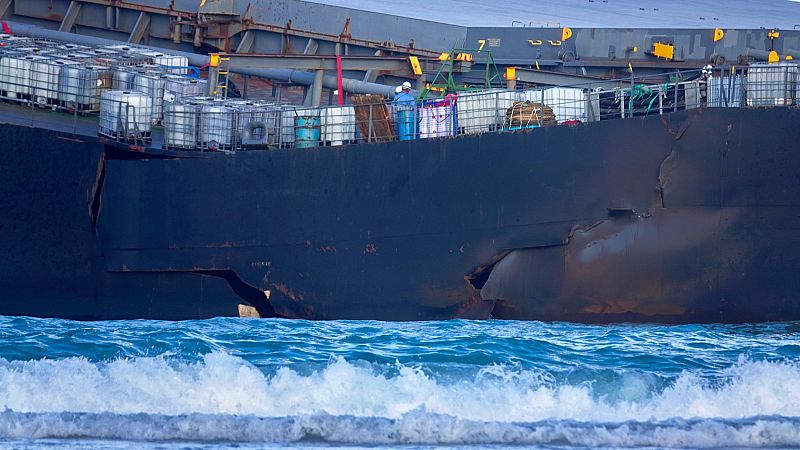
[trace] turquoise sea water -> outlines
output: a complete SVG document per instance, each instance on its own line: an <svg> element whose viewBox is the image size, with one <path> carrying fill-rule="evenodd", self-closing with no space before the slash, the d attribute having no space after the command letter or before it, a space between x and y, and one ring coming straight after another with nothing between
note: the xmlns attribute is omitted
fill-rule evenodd
<svg viewBox="0 0 800 450"><path fill-rule="evenodd" d="M403 323L219 319L183 322L129 321L87 323L55 320L0 317L0 447L5 448L330 448L527 447L542 448L706 448L799 447L800 438L800 324L658 326L654 325L589 326L561 323L474 321Z"/></svg>

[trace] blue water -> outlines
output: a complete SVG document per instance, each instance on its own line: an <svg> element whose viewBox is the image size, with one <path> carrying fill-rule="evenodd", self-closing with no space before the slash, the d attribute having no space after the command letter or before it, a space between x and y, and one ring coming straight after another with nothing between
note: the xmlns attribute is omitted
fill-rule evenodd
<svg viewBox="0 0 800 450"><path fill-rule="evenodd" d="M232 319L180 322L132 321L86 323L56 320L0 317L0 448L164 448L398 448L461 447L499 448L523 446L538 448L708 448L799 447L800 438L800 324L658 326L652 325L589 326L561 323L470 321L412 323L338 322Z"/></svg>

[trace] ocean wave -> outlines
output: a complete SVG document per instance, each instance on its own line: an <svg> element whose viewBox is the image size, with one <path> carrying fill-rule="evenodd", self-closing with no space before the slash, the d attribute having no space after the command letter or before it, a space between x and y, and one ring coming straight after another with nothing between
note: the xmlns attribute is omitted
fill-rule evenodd
<svg viewBox="0 0 800 450"><path fill-rule="evenodd" d="M192 363L182 362L165 357L144 357L93 363L81 357L52 360L8 361L0 359L0 408L19 413L54 413L67 412L164 415L209 414L251 415L261 417L287 417L324 415L398 419L413 411L444 415L460 420L496 422L534 422L546 420L571 420L589 422L661 421L676 418L738 419L761 416L800 417L800 367L796 363L741 360L713 379L703 378L692 372L685 372L664 386L653 382L647 373L627 372L608 380L574 383L556 381L543 371L495 365L483 368L473 376L443 379L419 367L398 365L388 372L369 364L336 358L321 370L303 375L285 366L268 375L242 358L215 351ZM607 393L625 391L621 397L611 397Z"/></svg>
<svg viewBox="0 0 800 450"><path fill-rule="evenodd" d="M7 439L101 439L106 440L263 443L280 443L315 442L372 445L400 445L417 444L440 445L476 445L481 444L636 447L656 446L661 448L794 447L800 445L800 419L781 417L758 417L746 419L677 419L661 422L640 422L604 423L555 420L527 423L474 421L420 411L412 411L396 419L330 415L326 414L273 418L251 416L192 414L182 415L91 413L21 413L6 411L0 413L0 437Z"/></svg>

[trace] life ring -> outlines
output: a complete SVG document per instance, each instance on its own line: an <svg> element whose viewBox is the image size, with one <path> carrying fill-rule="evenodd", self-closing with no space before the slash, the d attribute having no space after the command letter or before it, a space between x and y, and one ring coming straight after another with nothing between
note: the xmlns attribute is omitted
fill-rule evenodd
<svg viewBox="0 0 800 450"><path fill-rule="evenodd" d="M267 143L268 131L267 126L264 122L258 121L252 121L245 124L243 128L242 140L242 144L247 145L259 145Z"/></svg>

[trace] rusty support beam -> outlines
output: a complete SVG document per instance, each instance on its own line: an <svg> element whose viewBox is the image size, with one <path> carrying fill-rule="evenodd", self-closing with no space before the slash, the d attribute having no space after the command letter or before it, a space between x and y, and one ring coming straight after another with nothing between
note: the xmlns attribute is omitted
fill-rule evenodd
<svg viewBox="0 0 800 450"><path fill-rule="evenodd" d="M140 12L139 16L130 34L128 41L129 43L138 44L142 41L149 26L150 22L150 17L148 13L144 12Z"/></svg>
<svg viewBox="0 0 800 450"><path fill-rule="evenodd" d="M76 20L82 4L76 0L72 0L70 3L67 11L63 18L58 30L62 32L69 32L75 24Z"/></svg>

